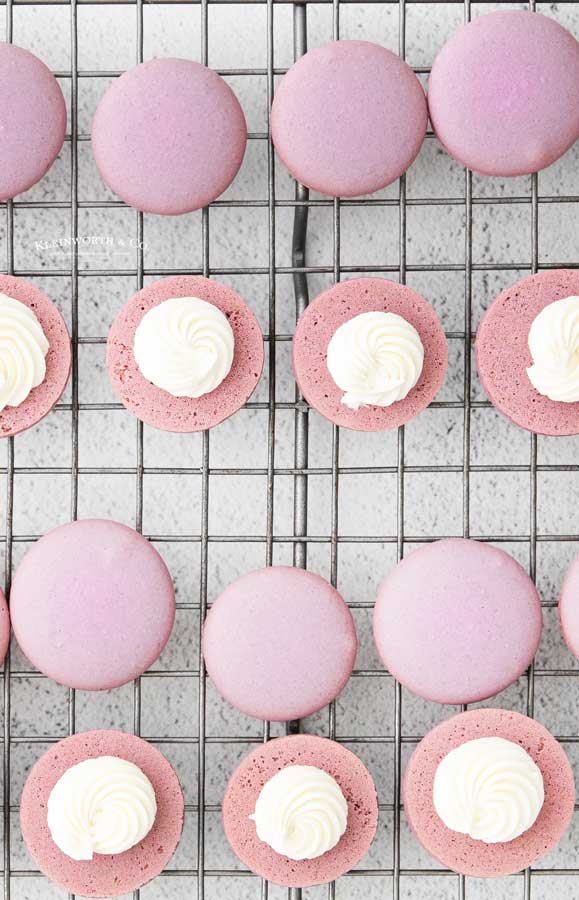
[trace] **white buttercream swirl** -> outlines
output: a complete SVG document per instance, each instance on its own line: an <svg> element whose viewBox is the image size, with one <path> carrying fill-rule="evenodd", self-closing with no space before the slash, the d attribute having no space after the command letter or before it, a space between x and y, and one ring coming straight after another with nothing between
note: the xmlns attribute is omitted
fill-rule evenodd
<svg viewBox="0 0 579 900"><path fill-rule="evenodd" d="M137 844L149 833L155 821L157 806L154 790L149 780L139 767L124 759L109 756L88 759L71 767L60 778L52 790L48 800L48 824L53 840L63 853L75 860L91 860L94 854L120 854Z"/></svg>
<svg viewBox="0 0 579 900"><path fill-rule="evenodd" d="M424 350L419 334L411 324L398 314L373 311L356 315L337 329L329 343L327 353L327 364L331 377L339 388L345 392L341 402L355 411L366 404L385 407L405 398L419 380L423 368Z"/></svg>
<svg viewBox="0 0 579 900"><path fill-rule="evenodd" d="M333 777L317 767L296 765L283 768L264 785L257 800L254 814L249 817L255 821L257 836L279 854L294 860L314 859L324 854L336 845L346 830L348 811L347 803L339 786Z"/></svg>
<svg viewBox="0 0 579 900"><path fill-rule="evenodd" d="M147 380L176 397L198 398L215 390L227 376L231 368L234 354L234 334L227 318L221 310L209 302L193 297L167 299L150 310L143 316L136 330L134 340L134 356L140 371Z"/></svg>
<svg viewBox="0 0 579 900"><path fill-rule="evenodd" d="M533 825L543 805L544 799L544 786L541 771L531 757L520 745L500 737L489 737L467 741L449 752L440 762L435 775L433 790L434 807L439 817L448 828L487 843L509 842L521 835Z"/></svg>
<svg viewBox="0 0 579 900"><path fill-rule="evenodd" d="M579 296L570 296L550 303L542 310L533 321L529 332L528 343L534 365L526 369L528 376L534 388L541 394L554 401L570 403L579 401Z"/></svg>
<svg viewBox="0 0 579 900"><path fill-rule="evenodd" d="M49 343L33 310L21 302L0 292L0 411L7 406L14 407L19 406L28 396L32 389L43 383L46 373L46 364L45 360L49 347Z"/></svg>

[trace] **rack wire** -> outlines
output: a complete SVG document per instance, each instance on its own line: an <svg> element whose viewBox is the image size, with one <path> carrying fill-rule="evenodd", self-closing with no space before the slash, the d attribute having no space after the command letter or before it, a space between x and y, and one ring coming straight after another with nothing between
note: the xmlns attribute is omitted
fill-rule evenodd
<svg viewBox="0 0 579 900"><path fill-rule="evenodd" d="M71 83L70 167L71 201L30 201L25 198L4 203L6 219L6 271L23 277L62 276L70 279L73 355L71 400L57 406L72 413L71 465L37 467L15 465L14 438L7 441L6 465L0 467L6 482L5 533L0 539L4 543L6 593L10 590L14 544L34 541L39 535L14 532L15 477L37 473L70 477L70 519L77 519L79 508L79 475L131 475L136 481L135 527L142 532L145 475L199 475L201 482L201 516L198 534L145 533L151 541L200 545L199 602L181 601L178 607L196 612L200 626L207 612L210 546L214 542L259 544L264 548L263 564L272 565L276 543L292 544L294 566L307 567L309 548L322 543L330 546L329 579L337 585L340 545L364 543L395 546L397 559L402 558L405 546L442 537L408 533L405 527L405 477L410 473L448 472L462 475L462 535L488 541L528 544L531 576L536 577L538 543L579 541L579 535L537 532L537 477L539 472L579 471L579 464L538 464L537 438L531 435L528 465L471 464L471 416L473 410L490 406L487 401L471 399L471 363L473 272L579 267L579 261L539 262L539 208L554 203L578 203L579 195L540 196L537 175L531 177L531 196L473 197L473 175L465 171L463 197L407 197L405 177L400 179L397 198L348 200L310 198L308 190L297 183L293 199L276 199L275 159L268 132L251 132L249 140L267 142L267 200L217 200L211 207L265 207L268 218L268 249L267 266L211 267L209 210L202 211L201 267L179 270L147 266L143 242L143 215L136 212L137 246L134 267L82 270L75 248L68 267L15 269L14 214L17 209L69 209L71 235L79 235L79 210L123 207L119 201L80 201L78 147L90 137L78 129L78 80L121 74L117 71L78 70L78 7L87 3L114 5L125 0L6 0L6 41L12 41L14 7L20 5L64 4L70 7L71 68L55 74ZM79 412L87 410L122 410L118 403L81 402L79 395L79 346L105 343L106 336L79 336L79 282L85 275L133 276L139 289L148 275L160 277L178 272L209 276L264 275L268 284L268 400L248 402L247 408L268 411L266 467L215 467L210 465L210 434L203 433L200 466L145 466L143 424L136 422L136 466L79 466ZM291 335L276 331L276 276L292 275L298 318L309 302L308 275L329 274L336 282L355 273L391 274L403 283L411 272L460 272L464 279L464 317L462 330L447 332L448 339L462 344L464 357L463 400L435 401L433 408L463 410L462 463L444 465L408 465L405 461L405 429L398 430L396 464L379 466L340 466L340 430L333 426L330 466L309 465L309 408L297 391L294 401L280 401L276 394L276 347L291 340ZM246 744L259 739L245 735L221 737L208 733L206 674L202 664L195 668L147 673L133 684L133 729L139 735L142 723L142 683L151 676L195 679L198 684L197 735L188 737L147 736L153 743L197 745L197 801L186 808L197 815L196 864L164 873L169 878L196 877L197 900L205 900L208 878L254 877L250 873L226 868L210 868L206 863L206 814L219 808L206 803L206 748L214 744ZM395 683L392 733L384 736L337 735L335 703L328 710L328 735L348 744L369 743L393 747L393 802L380 804L381 812L393 815L391 865L356 869L352 877L381 876L390 878L393 900L401 898L401 879L406 876L446 876L450 896L465 900L468 880L440 868L412 868L401 866L401 819L400 792L403 746L415 744L422 735L405 733L402 689ZM530 499L528 526L516 526L515 534L477 534L471 528L470 475L481 472L520 472L529 475ZM350 206L392 208L398 210L399 256L397 265L343 265L341 259L341 213ZM473 209L479 205L528 204L532 215L528 257L512 263L477 263L473 258ZM342 475L395 475L396 530L392 533L348 534L339 520L339 488ZM242 520L236 535L215 534L210 531L209 503L213 475L245 475L266 476L265 524L263 534L244 534ZM459 206L464 212L464 261L455 264L436 262L409 264L407 258L410 207ZM11 749L21 743L43 744L60 739L54 735L13 735L11 728L12 685L20 678L41 678L38 673L13 669L9 653L4 668L2 753L4 784L3 894L9 900L14 881L39 875L32 870L14 868L11 849L11 815L18 810L10 795ZM221 75L264 75L270 109L276 77L286 70L274 66L274 16L280 3L293 6L293 46L296 59L308 50L308 0L249 0L266 7L266 58L264 67L220 69ZM333 249L331 266L307 265L308 212L319 207L332 209ZM308 527L308 489L311 477L327 475L331 483L331 521L329 535L312 534ZM280 535L274 529L275 483L279 475L293 478L293 533ZM292 467L276 465L276 415L281 409L294 411L294 462ZM292 208L294 217L291 266L279 266L276 244L276 212ZM534 879L554 875L579 876L579 863L565 868L538 868L522 873L525 900L532 897ZM225 3L242 4L245 0L192 0L201 12L201 62L208 63L209 5ZM578 669L531 669L527 675L526 712L533 714L536 676L577 676ZM368 0L398 9L399 54L406 57L407 7L422 0ZM137 38L136 63L143 60L143 0L132 0ZM359 0L315 0L332 8L333 38L339 39L341 7ZM68 731L76 730L76 691L68 694ZM353 678L391 678L387 672L357 668ZM463 9L465 22L471 18L471 0L444 0ZM558 736L569 745L579 743L578 733ZM371 603L353 600L351 609L369 609ZM258 887L264 899L271 892L265 881ZM261 740L270 738L270 724L265 722ZM288 733L300 730L299 721L287 724ZM328 885L327 897L335 897L336 885ZM416 67L417 74L428 74L428 67ZM295 889L288 894L295 900L302 894ZM184 0L152 0L161 3L178 3ZM576 0L560 0L561 4L576 4Z"/></svg>

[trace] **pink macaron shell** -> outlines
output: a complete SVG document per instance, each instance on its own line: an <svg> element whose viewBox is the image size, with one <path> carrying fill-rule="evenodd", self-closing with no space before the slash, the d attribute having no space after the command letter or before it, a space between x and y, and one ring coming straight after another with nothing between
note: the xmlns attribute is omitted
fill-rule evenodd
<svg viewBox="0 0 579 900"><path fill-rule="evenodd" d="M404 774L402 790L404 806L408 821L417 839L430 854L442 864L460 873L476 877L503 876L517 872L532 864L556 845L569 825L574 812L575 788L572 770L564 750L554 737L538 722L514 711L486 708L464 712L439 724L419 743L411 757ZM534 824L518 838L508 842L488 844L447 828L437 814L433 802L434 777L439 764L449 752L467 741L496 736L518 743L530 755L541 771L545 794L544 804Z"/></svg>
<svg viewBox="0 0 579 900"><path fill-rule="evenodd" d="M92 146L96 164L105 183L129 205L145 212L172 215L187 213L207 205L225 191L237 174L245 153L247 132L245 118L239 102L228 84L213 70L187 59L166 58L153 60L131 68L113 83L99 104L92 124Z"/></svg>
<svg viewBox="0 0 579 900"><path fill-rule="evenodd" d="M6 406L0 413L0 436L7 437L15 435L33 426L48 414L60 398L67 384L71 368L72 353L70 339L65 322L54 303L35 286L24 280L8 275L0 275L0 292L14 298L33 310L49 343L49 347L46 359L46 374L43 382L32 390L26 399L16 407Z"/></svg>
<svg viewBox="0 0 579 900"><path fill-rule="evenodd" d="M351 197L375 192L396 180L410 165L418 154L426 133L427 109L423 89L413 71L402 59L383 47L366 41L337 41L314 49L301 57L283 78L275 94L271 114L272 138L277 152L293 176L308 187L334 196Z"/></svg>
<svg viewBox="0 0 579 900"><path fill-rule="evenodd" d="M223 823L226 836L234 852L246 866L257 874L276 884L291 887L303 887L333 881L356 865L365 855L369 849L377 829L378 811L376 792L372 778L360 759L342 745L324 738L305 734L278 738L265 743L245 757L232 776L226 790L222 807ZM291 765L314 766L330 774L339 785L348 805L348 817L346 831L336 846L316 859L294 861L277 853L257 836L255 823L248 818L254 812L257 799L263 787L277 772Z"/></svg>
<svg viewBox="0 0 579 900"><path fill-rule="evenodd" d="M358 278L336 284L321 294L310 303L298 322L292 346L295 377L301 391L310 405L326 418L337 425L360 431L379 431L397 427L408 422L427 407L442 387L448 363L448 352L445 334L434 310L423 297L408 287L380 278ZM343 392L333 380L327 366L327 347L336 330L345 322L358 315L370 311L382 311L398 314L407 320L417 331L424 347L424 366L418 382L405 398L387 407L366 406L354 411L342 403Z"/></svg>
<svg viewBox="0 0 579 900"><path fill-rule="evenodd" d="M136 736L116 731L96 730L73 735L52 746L33 766L23 789L20 806L20 823L25 844L39 869L52 881L72 893L87 897L110 898L136 890L160 874L175 852L181 836L184 816L184 799L178 779L169 762L155 747ZM88 759L105 755L115 756L133 763L143 771L153 786L157 804L157 813L153 827L141 842L121 854L111 855L95 854L91 861L76 861L65 855L53 841L47 822L47 802L53 787L69 768Z"/></svg>
<svg viewBox="0 0 579 900"><path fill-rule="evenodd" d="M194 432L214 427L240 409L253 393L262 373L264 358L263 338L257 318L238 294L231 288L219 282L196 276L172 276L147 286L131 298L117 316L110 330L107 345L107 368L112 387L128 410L146 423L162 430L176 432ZM146 312L169 298L196 297L213 304L226 315L234 333L235 345L232 367L224 381L213 391L198 398L176 397L145 379L138 368L133 351L135 331Z"/></svg>
<svg viewBox="0 0 579 900"><path fill-rule="evenodd" d="M10 641L10 618L8 606L4 593L0 590L0 664L2 663L7 653Z"/></svg>
<svg viewBox="0 0 579 900"><path fill-rule="evenodd" d="M523 674L536 653L542 631L542 615L539 595L532 581L519 563L503 551L486 543L456 538L429 543L411 552L386 577L380 586L374 611L373 625L375 642L384 665L408 689L425 699L448 704L472 703L494 696Z"/></svg>
<svg viewBox="0 0 579 900"><path fill-rule="evenodd" d="M496 298L488 309L478 329L475 348L478 373L484 389L493 405L516 425L536 433L546 435L573 435L579 433L579 402L570 403L556 402L541 394L531 384L526 371L533 363L528 344L529 330L535 318L550 303L569 296L579 295L579 272L572 270L549 270L523 279L508 287Z"/></svg>
<svg viewBox="0 0 579 900"><path fill-rule="evenodd" d="M516 10L502 10L476 18L455 32L439 53L432 67L428 87L429 113L436 135L449 153L461 163L482 174L502 176L524 175L545 168L565 153L579 137L579 45L573 35L552 19L535 12Z"/></svg>
<svg viewBox="0 0 579 900"><path fill-rule="evenodd" d="M357 638L352 616L341 595L319 575L296 568L276 566L247 573L229 585L212 606L207 616L203 632L203 652L208 673L220 693L239 710L258 718L279 721L287 721L308 716L333 700L343 689L352 671L357 649Z"/></svg>
<svg viewBox="0 0 579 900"><path fill-rule="evenodd" d="M45 64L30 52L12 44L0 43L0 200L7 200L29 189L44 176L60 152L65 138L67 115L64 97L57 81Z"/></svg>
<svg viewBox="0 0 579 900"><path fill-rule="evenodd" d="M559 596L559 611L561 630L566 644L575 657L579 658L579 555L572 562L567 570Z"/></svg>
<svg viewBox="0 0 579 900"><path fill-rule="evenodd" d="M174 588L167 567L153 545L131 528L111 520L84 519L61 526L47 533L32 546L17 568L11 588L10 607L13 629L23 653L41 672L61 684L83 690L105 690L120 686L140 676L160 655L171 633L175 614Z"/></svg>

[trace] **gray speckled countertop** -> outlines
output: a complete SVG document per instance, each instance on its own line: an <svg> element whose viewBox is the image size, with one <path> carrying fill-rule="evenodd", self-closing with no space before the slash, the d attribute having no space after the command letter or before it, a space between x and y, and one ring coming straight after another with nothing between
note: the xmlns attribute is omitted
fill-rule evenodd
<svg viewBox="0 0 579 900"><path fill-rule="evenodd" d="M409 271L407 281L434 303L451 338L449 374L440 397L456 405L428 410L404 430L404 533L415 538L463 534L464 272ZM509 541L509 536L529 536L531 525L531 437L504 421L492 408L476 406L471 413L470 535L492 535L528 569L530 562L529 541ZM366 675L352 678L335 706L335 735L357 739L353 748L371 768L383 807L377 839L362 866L369 874L339 880L336 898L390 898L394 878L370 870L393 868L394 685L391 678ZM473 330L497 291L529 271L531 256L531 178L485 179L473 177L473 196L478 200L517 196L517 204L474 203L472 229ZM137 444L135 421L125 410L80 408L78 516L110 516L135 525ZM70 518L71 474L31 473L30 468L71 467L72 411L61 408L15 442L15 478L14 536L39 534ZM198 726L198 678L169 676L141 680L141 733L170 739L159 746L177 766L188 804L184 837L170 869L197 869L197 744ZM265 564L267 481L265 474L210 475L208 532L214 537L244 533L263 537L252 543L210 541L208 556L208 602L240 572ZM537 535L578 535L575 542L538 541L537 580L544 601L555 600L566 566L579 548L579 472L564 468L577 462L579 438L537 440ZM122 244L136 236L137 214L126 208L82 208L79 213L79 234L112 237L115 247L80 253L79 335L103 339L115 314L137 285L135 275L111 276L109 270L135 267L135 255ZM26 773L44 747L42 737L68 734L68 692L50 681L25 674L30 666L13 646L11 688L11 870L31 870L32 864L20 840L16 806ZM390 472L339 475L338 534L396 536L398 434L367 435L344 432L340 436L340 467L394 467ZM223 838L218 807L229 773L262 733L262 725L234 711L207 685L205 870L239 869ZM579 776L579 679L559 671L579 669L562 642L555 608L548 607L535 678L534 713L553 733L574 739L565 746ZM579 262L579 144L563 160L538 176L539 194L553 201L539 204L539 264ZM70 210L17 208L14 217L15 269L46 272L34 279L71 319L71 277L50 275L50 269L69 270L70 257L35 244L70 236ZM115 72L131 66L137 57L135 5L78 6L78 69ZM162 541L158 545L173 573L180 603L175 632L155 671L198 670L200 543ZM218 68L265 68L268 10L263 3L209 5L209 63ZM211 268L268 267L268 207L213 207L209 214ZM144 473L143 531L156 536L200 535L201 475ZM465 208L459 203L407 206L407 265L465 264ZM398 206L353 207L341 212L341 266L399 265ZM15 5L13 41L38 53L57 73L71 70L69 5ZM268 410L244 410L210 434L210 467L267 468ZM201 11L197 4L144 6L144 56L179 55L200 59ZM144 216L145 269L201 266L201 213L171 219ZM395 561L395 543L344 542L338 548L338 586L348 602L372 602L379 581ZM414 2L406 6L406 56L411 65L427 68L446 37L463 21L463 4ZM328 537L331 527L332 428L314 412L310 416L310 467L325 471L309 476L309 534ZM459 897L457 876L427 873L437 866L410 836L402 815L400 897L418 900ZM407 198L464 198L464 172L429 138L407 177ZM399 5L350 3L341 5L341 37L372 39L398 51ZM134 728L133 685L112 692L76 695L76 728ZM200 467L202 437L163 434L144 426L144 467ZM103 341L79 347L79 399L81 404L114 402L105 371ZM291 473L274 476L274 563L291 561L294 486ZM267 143L252 139L240 174L225 199L268 199ZM245 109L251 132L267 129L266 78L263 74L228 77ZM332 207L315 207L310 212L308 264L333 267ZM419 736L453 711L402 692L402 735ZM44 202L70 200L70 146L68 142L50 174L24 198ZM261 888L257 877L208 875L205 879L205 898L258 899ZM523 877L490 881L466 879L467 900L523 900ZM579 877L536 873L531 879L532 900L579 899ZM247 299L268 331L268 275L221 275ZM291 4L274 4L274 65L285 68L293 61ZM196 895L195 875L164 876L140 892L144 900L179 900ZM111 198L96 174L88 142L80 141L78 154L80 202ZM275 274L277 333L291 334L296 320L291 275ZM293 467L294 412L281 407L276 416L276 470ZM94 107L111 78L79 78L79 132L88 133ZM579 867L579 819L558 847L537 865L540 869ZM51 900L65 895L39 876L11 878L14 900ZM358 669L382 671L371 641L369 608L354 610L360 638ZM308 4L309 47L332 38L332 4ZM276 267L290 266L292 209L275 209ZM289 342L277 343L277 402L294 401ZM579 36L579 3L536 4ZM490 703L527 711L526 676ZM309 544L308 567L329 577L330 544ZM276 198L293 199L293 183L279 163L275 168ZM303 723L305 729L328 734L328 710ZM331 282L330 272L308 277L312 297ZM267 368L254 399L268 403ZM0 259L8 246L4 215L0 215ZM484 399L473 366L471 397ZM303 891L308 900L328 896L326 888ZM26 542L14 543L15 566L26 549ZM378 195L397 201L397 184ZM0 505L6 506L5 477L0 478ZM473 16L496 7L474 3ZM128 470L119 474L94 473L102 467ZM272 886L269 896L275 900L287 894ZM0 445L1 466L5 466L7 444ZM402 744L403 765L413 744ZM443 464L446 471L414 471ZM61 78L69 98L71 78ZM508 471L484 471L496 463ZM575 202L556 202L564 194ZM226 742L233 735L246 743Z"/></svg>

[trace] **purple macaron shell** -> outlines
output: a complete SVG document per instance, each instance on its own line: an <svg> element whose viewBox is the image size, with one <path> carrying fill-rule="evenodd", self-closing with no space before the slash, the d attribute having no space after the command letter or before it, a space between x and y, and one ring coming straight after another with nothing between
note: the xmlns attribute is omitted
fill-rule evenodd
<svg viewBox="0 0 579 900"><path fill-rule="evenodd" d="M55 160L64 142L67 118L65 101L57 81L43 62L28 51L12 44L0 43L0 200L10 199L30 188L44 176Z"/></svg>
<svg viewBox="0 0 579 900"><path fill-rule="evenodd" d="M42 383L31 391L27 398L17 407L6 407L0 411L0 436L6 437L15 435L31 427L41 420L54 406L60 398L65 388L70 374L72 355L70 338L64 320L53 302L35 286L24 280L7 275L0 275L0 292L14 298L33 310L49 343L49 348L46 358L46 374Z"/></svg>
<svg viewBox="0 0 579 900"><path fill-rule="evenodd" d="M122 685L141 675L160 655L171 633L175 612L174 588L166 566L156 549L136 531L112 520L86 519L60 526L40 538L25 555L15 573L10 596L10 609L14 633L24 654L43 673L61 684L84 690L104 690Z"/></svg>
<svg viewBox="0 0 579 900"><path fill-rule="evenodd" d="M342 745L324 738L305 734L288 736L269 741L245 757L230 779L223 801L222 810L224 830L233 850L242 862L257 874L278 885L293 887L303 887L333 881L356 865L368 851L375 835L378 821L378 809L376 791L371 776L359 758ZM346 831L334 848L315 859L296 861L280 855L257 837L255 823L248 818L255 810L256 801L263 787L277 772L291 765L314 766L330 774L339 785L348 805L348 815Z"/></svg>
<svg viewBox="0 0 579 900"><path fill-rule="evenodd" d="M577 555L567 570L559 596L559 612L561 629L565 642L574 655L579 659L579 557Z"/></svg>
<svg viewBox="0 0 579 900"><path fill-rule="evenodd" d="M107 368L111 385L127 409L146 423L162 430L174 432L193 432L207 429L219 424L241 408L254 391L262 373L264 358L263 338L258 320L245 302L233 289L219 282L196 276L172 276L149 285L133 296L118 314L109 333L107 347ZM233 363L227 376L215 390L198 398L176 397L147 381L138 368L133 352L135 331L146 312L169 298L196 297L214 305L226 315L233 331L235 343Z"/></svg>
<svg viewBox="0 0 579 900"><path fill-rule="evenodd" d="M383 47L366 41L337 41L314 49L299 59L283 78L275 94L271 114L272 137L276 150L293 176L308 187L334 196L351 197L375 192L396 180L410 165L418 154L426 133L427 109L423 89L413 71L402 59Z"/></svg>
<svg viewBox="0 0 579 900"><path fill-rule="evenodd" d="M448 353L445 335L435 311L423 297L408 287L380 278L360 278L342 282L331 287L311 302L299 320L293 341L293 363L296 380L307 402L326 418L340 426L362 431L378 431L397 427L411 420L428 406L442 386L448 363ZM419 333L425 352L423 369L418 382L405 398L387 407L367 406L354 411L341 402L343 393L333 380L327 366L327 350L330 340L340 325L358 315L370 311L381 311L395 313L405 318Z"/></svg>
<svg viewBox="0 0 579 900"><path fill-rule="evenodd" d="M433 64L428 85L428 103L430 116L436 135L447 151L461 163L482 174L501 176L523 175L545 168L565 153L579 137L579 45L573 35L552 19L535 12L516 10L504 10L481 16L459 29L442 48Z"/></svg>
<svg viewBox="0 0 579 900"><path fill-rule="evenodd" d="M226 588L210 609L203 629L203 652L208 673L221 694L238 709L257 718L284 721L305 717L331 702L342 690L352 672L357 648L357 638L352 616L341 595L321 576L296 568L277 566L262 569L243 575Z"/></svg>
<svg viewBox="0 0 579 900"><path fill-rule="evenodd" d="M404 775L402 793L407 819L417 839L436 860L457 872L476 877L504 876L523 870L554 847L570 824L574 812L575 788L572 770L562 746L540 723L516 712L487 708L464 712L439 724L419 743L411 757ZM543 778L545 795L543 807L531 828L512 841L488 844L447 828L437 814L433 802L433 784L438 765L450 751L468 741L487 737L500 737L518 744L530 755L540 770Z"/></svg>
<svg viewBox="0 0 579 900"><path fill-rule="evenodd" d="M530 431L545 435L573 435L579 433L579 403L556 402L541 394L531 384L526 371L533 363L528 344L529 330L535 318L550 303L569 296L579 295L579 272L571 270L551 270L527 277L506 288L493 302L487 311L478 329L476 341L476 359L479 376L484 389L493 405L515 424Z"/></svg>
<svg viewBox="0 0 579 900"><path fill-rule="evenodd" d="M244 114L234 92L216 72L198 63L185 59L168 58L153 60L130 69L114 82L99 103L92 125L92 148L97 167L105 183L129 205L145 212L173 215L189 212L207 205L225 191L237 174L245 153L247 132Z"/></svg>
<svg viewBox="0 0 579 900"><path fill-rule="evenodd" d="M178 779L169 762L156 748L136 736L116 731L97 730L76 734L53 745L34 765L24 786L20 807L20 822L24 841L37 866L50 880L72 893L87 897L108 898L131 892L149 882L159 874L170 860L180 840L184 816L184 799ZM133 763L143 771L153 786L157 804L157 814L152 828L141 842L121 854L111 855L95 854L91 861L76 861L65 855L53 841L47 822L47 800L55 784L69 768L88 759L105 755L115 756Z"/></svg>
<svg viewBox="0 0 579 900"><path fill-rule="evenodd" d="M542 629L542 614L539 596L532 581L520 565L505 552L486 543L457 538L437 541L416 549L400 562L382 582L375 605L373 624L375 642L384 665L408 689L422 697L441 703L456 704L476 702L495 695L512 683L527 669L537 651Z"/></svg>

